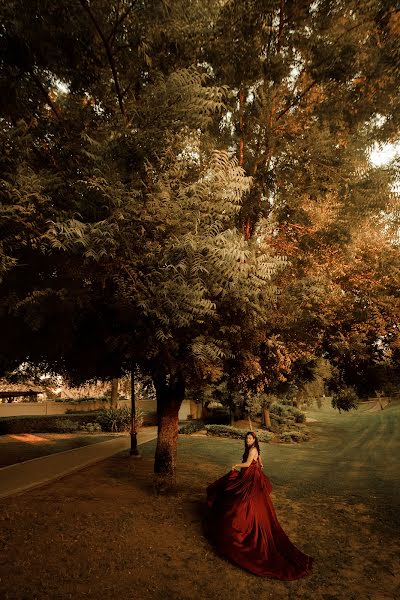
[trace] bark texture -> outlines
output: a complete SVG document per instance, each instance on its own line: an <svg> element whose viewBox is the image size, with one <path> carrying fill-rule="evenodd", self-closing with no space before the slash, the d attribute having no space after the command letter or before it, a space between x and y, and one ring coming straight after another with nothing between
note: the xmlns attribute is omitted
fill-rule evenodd
<svg viewBox="0 0 400 600"><path fill-rule="evenodd" d="M263 410L264 422L265 426L269 428L271 427L271 425L270 414L269 409L264 408Z"/></svg>
<svg viewBox="0 0 400 600"><path fill-rule="evenodd" d="M180 407L184 398L185 388L183 376L179 374L164 376L154 378L157 400L158 432L157 445L155 455L154 471L155 475L155 485L157 493L163 492L174 491L176 484L176 467L177 451L178 429L178 416Z"/></svg>
<svg viewBox="0 0 400 600"><path fill-rule="evenodd" d="M119 379L115 378L113 378L111 382L111 407L116 407L117 405L118 399L118 395Z"/></svg>

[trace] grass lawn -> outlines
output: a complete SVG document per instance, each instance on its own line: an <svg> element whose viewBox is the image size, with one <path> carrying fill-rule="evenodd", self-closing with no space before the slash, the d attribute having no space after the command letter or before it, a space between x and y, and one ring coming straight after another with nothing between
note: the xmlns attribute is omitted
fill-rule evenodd
<svg viewBox="0 0 400 600"><path fill-rule="evenodd" d="M18 434L0 435L0 468L17 463L84 446L113 439L121 434L115 433L88 433L80 432L78 433L52 433Z"/></svg>
<svg viewBox="0 0 400 600"><path fill-rule="evenodd" d="M272 499L282 526L296 545L315 559L313 575L305 579L289 582L259 578L244 571L216 555L203 535L202 523L205 515L205 486L228 470L242 455L242 441L182 436L179 441L178 497L154 497L151 482L155 441L141 446L142 459L133 459L121 454L39 489L1 501L0 520L0 594L3 599L28 600L100 599L169 600L227 598L231 600L393 600L400 597L399 541L400 525L399 498L400 469L399 402L379 411L361 409L350 414L338 414L327 406L307 412L317 421L310 423L312 441L301 444L262 444L263 468L273 484Z"/></svg>

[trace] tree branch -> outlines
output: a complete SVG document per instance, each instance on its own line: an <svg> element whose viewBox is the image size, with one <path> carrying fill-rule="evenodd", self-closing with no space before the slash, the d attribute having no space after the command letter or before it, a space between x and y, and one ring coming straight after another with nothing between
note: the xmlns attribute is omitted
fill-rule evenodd
<svg viewBox="0 0 400 600"><path fill-rule="evenodd" d="M279 19L278 33L277 37L276 54L279 54L281 50L285 18L284 12L285 0L280 0ZM259 136L257 142L254 162L252 171L254 176L256 173L258 168L260 151L261 141L261 136ZM266 129L267 135L271 134L272 126L272 119L275 112L275 95L271 101L271 108ZM268 41L268 48L267 55L268 57L270 52L271 46L271 32ZM270 152L269 148L268 139L266 135L266 146L267 148L264 156ZM271 17L271 25L272 23L272 15ZM264 83L265 85L265 78Z"/></svg>
<svg viewBox="0 0 400 600"><path fill-rule="evenodd" d="M35 71L31 70L29 72L33 80L37 86L40 90L42 94L45 98L51 109L58 119L60 120L60 117L59 110L51 99L48 92L43 85L38 77L34 72Z"/></svg>
<svg viewBox="0 0 400 600"><path fill-rule="evenodd" d="M280 0L280 4L279 23L278 33L277 44L277 53L279 53L281 49L282 41L282 37L284 25L284 0Z"/></svg>
<svg viewBox="0 0 400 600"><path fill-rule="evenodd" d="M264 135L264 128L260 126L260 130L257 139L256 147L254 157L254 162L252 171L252 175L255 176L257 172L259 161L260 151L261 145L261 141Z"/></svg>
<svg viewBox="0 0 400 600"><path fill-rule="evenodd" d="M290 104L277 115L276 121L283 117L292 107L301 102L303 98L314 86L318 82L314 81L299 95L297 95ZM364 21L346 29L334 40L334 45L343 37L352 31L364 25L369 22L374 22L371 20L367 21ZM296 81L295 87L296 86L301 74L305 71L305 67L303 67ZM315 66L321 66L325 61L319 61ZM281 0L281 8L283 11L283 4L284 0Z"/></svg>
<svg viewBox="0 0 400 600"><path fill-rule="evenodd" d="M245 93L244 85L245 84L241 83L239 94L239 127L240 131L239 152L239 165L243 168L244 160L244 115Z"/></svg>
<svg viewBox="0 0 400 600"><path fill-rule="evenodd" d="M280 112L276 118L276 122L277 121L285 115L290 109L296 105L298 105L307 93L315 86L317 82L314 80L302 93L298 95L281 111Z"/></svg>
<svg viewBox="0 0 400 600"><path fill-rule="evenodd" d="M112 46L113 42L116 32L118 24L119 16L120 4L120 0L117 0L116 5L115 12L116 16L114 25L107 39L108 43Z"/></svg>
<svg viewBox="0 0 400 600"><path fill-rule="evenodd" d="M109 63L112 73L119 106L122 115L126 120L126 115L123 103L123 99L119 83L118 75L113 57L110 46L107 39L104 34L91 9L87 1L88 0L79 0L80 4L89 16L104 46Z"/></svg>
<svg viewBox="0 0 400 600"><path fill-rule="evenodd" d="M118 19L119 6L119 2L118 1L117 12L117 19L114 25L113 29L108 37L107 41L109 44L111 48L113 44L115 39L116 32L118 28L129 14L133 8L135 3L136 2L132 2L125 10Z"/></svg>

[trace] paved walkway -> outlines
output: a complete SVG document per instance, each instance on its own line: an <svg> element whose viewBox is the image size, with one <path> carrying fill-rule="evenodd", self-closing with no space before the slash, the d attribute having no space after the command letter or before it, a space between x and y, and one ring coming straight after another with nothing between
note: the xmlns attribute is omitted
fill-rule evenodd
<svg viewBox="0 0 400 600"><path fill-rule="evenodd" d="M107 458L130 448L130 435L122 435L113 439L41 457L0 468L0 499L20 493L44 484ZM137 440L140 445L157 438L157 427L145 427L138 432Z"/></svg>

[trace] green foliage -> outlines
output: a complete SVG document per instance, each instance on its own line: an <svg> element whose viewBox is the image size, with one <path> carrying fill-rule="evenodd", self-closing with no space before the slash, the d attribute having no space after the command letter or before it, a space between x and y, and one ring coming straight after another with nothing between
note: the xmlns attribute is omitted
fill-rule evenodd
<svg viewBox="0 0 400 600"><path fill-rule="evenodd" d="M259 395L260 405L262 408L269 409L272 404L279 402L279 397L274 394L268 394L264 393Z"/></svg>
<svg viewBox="0 0 400 600"><path fill-rule="evenodd" d="M281 425L287 422L287 415L283 416L280 416L275 413L270 413L271 423L277 425L275 424Z"/></svg>
<svg viewBox="0 0 400 600"><path fill-rule="evenodd" d="M125 406L124 407L103 409L98 412L96 417L96 421L101 427L102 431L115 432L120 432L129 431L131 426L131 410ZM140 409L136 409L136 426L139 427L143 424L143 413Z"/></svg>
<svg viewBox="0 0 400 600"><path fill-rule="evenodd" d="M288 406L288 411L295 419L296 423L304 423L306 420L306 415L301 410L296 407L292 406Z"/></svg>
<svg viewBox="0 0 400 600"><path fill-rule="evenodd" d="M285 443L292 442L297 442L308 441L309 437L309 433L303 430L292 430L290 431L285 431L279 434L279 439L280 441Z"/></svg>
<svg viewBox="0 0 400 600"><path fill-rule="evenodd" d="M60 415L44 415L26 416L4 417L0 418L0 435L4 435L18 433L43 433L56 431L60 432L60 428L62 429L64 421L73 422L75 427L74 431L79 429L79 426L92 421L96 418L96 413L86 412L79 414L75 414L66 416ZM58 422L58 426L54 427L54 422Z"/></svg>
<svg viewBox="0 0 400 600"><path fill-rule="evenodd" d="M356 391L353 387L345 386L336 391L332 398L332 406L337 409L347 411L358 408L359 403L359 399L357 395Z"/></svg>
<svg viewBox="0 0 400 600"><path fill-rule="evenodd" d="M78 412L82 410L85 410L84 405L89 402L101 402L105 403L110 401L110 398L106 396L102 396L100 397L88 397L75 399L69 398L71 399L65 399L57 398L53 401L57 402L64 403L62 402L73 404L78 406L66 409L65 414Z"/></svg>
<svg viewBox="0 0 400 600"><path fill-rule="evenodd" d="M268 231L278 253L289 257L287 269L278 272L279 304L271 310L267 337L276 336L273 348L261 340L259 350L254 343L254 359L244 366L243 383L253 390L281 393L282 387L291 381L301 388L315 380L316 359L323 356L339 366L346 384L356 384L360 393L373 389L374 378L371 369L384 349L388 378L393 379L399 371L396 334L400 311L397 291L398 267L393 268L393 258L399 265L398 228L399 220L398 195L394 192L398 178L398 161L384 168L375 168L368 158L375 141L392 142L398 138L399 97L397 91L399 75L399 31L397 14L391 3L370 2L292 3L260 3L249 0L238 5L226 3L215 23L215 35L209 53L218 82L229 81L233 90L230 100L231 116L224 121L226 138L234 143L246 173L253 175L252 187L241 207L239 220L248 235L258 236L259 231Z"/></svg>
<svg viewBox="0 0 400 600"><path fill-rule="evenodd" d="M399 222L393 183L399 175L396 163L382 170L371 166L367 153L375 143L398 139L399 36L397 15L390 2L257 2L147 2L65 2L55 10L52 0L29 3L22 11L19 0L12 0L0 8L3 31L0 64L0 196L0 325L8 346L0 354L1 373L26 360L81 382L96 376L111 377L129 371L134 363L159 382L158 401L164 401L170 382L198 385L225 381L227 406L233 406L248 393L280 393L289 382L301 385L314 379L317 356L326 355L340 371L340 384L374 384L370 366L385 360L390 375L398 368L398 244L392 242Z"/></svg>
<svg viewBox="0 0 400 600"><path fill-rule="evenodd" d="M261 406L259 397L255 394L244 394L243 397L243 405L242 403L243 416L248 416L253 419L257 418L260 414L261 410Z"/></svg>
<svg viewBox="0 0 400 600"><path fill-rule="evenodd" d="M205 428L208 435L238 439L244 439L247 432L246 430L224 425L218 425L206 425ZM275 437L271 432L263 431L256 431L257 436L260 442L268 442Z"/></svg>
<svg viewBox="0 0 400 600"><path fill-rule="evenodd" d="M86 431L84 432L94 433L101 432L102 430L100 423L94 422L90 422L83 425L82 424L79 428L80 431Z"/></svg>
<svg viewBox="0 0 400 600"><path fill-rule="evenodd" d="M289 409L287 406L278 402L274 402L269 406L270 413L274 414L280 417L285 417L288 415Z"/></svg>
<svg viewBox="0 0 400 600"><path fill-rule="evenodd" d="M193 420L191 421L186 423L179 426L178 433L181 434L190 434L204 429L205 425L203 421L197 420Z"/></svg>
<svg viewBox="0 0 400 600"><path fill-rule="evenodd" d="M65 433L70 433L78 431L80 427L78 422L69 419L63 418L65 419L55 419L51 425L50 429L54 432Z"/></svg>

